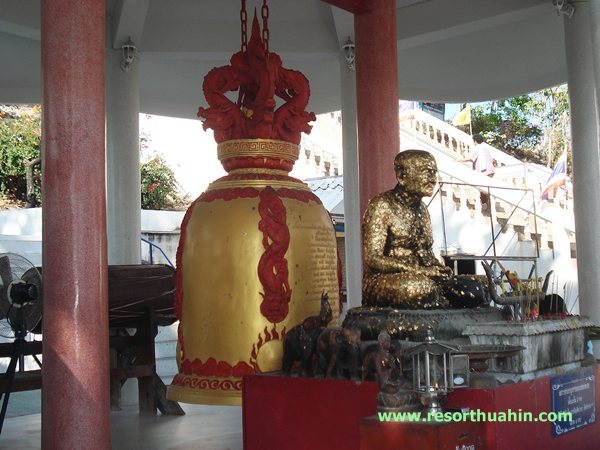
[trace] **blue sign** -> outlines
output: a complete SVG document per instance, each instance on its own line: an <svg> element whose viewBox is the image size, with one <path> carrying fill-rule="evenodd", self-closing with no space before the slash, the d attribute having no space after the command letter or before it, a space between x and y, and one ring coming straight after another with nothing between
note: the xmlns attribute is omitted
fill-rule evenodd
<svg viewBox="0 0 600 450"><path fill-rule="evenodd" d="M564 420L560 419L552 423L552 434L554 438L595 422L595 368L591 367L574 373L553 377L551 381L552 411L556 413L569 412L572 414L571 420Z"/></svg>

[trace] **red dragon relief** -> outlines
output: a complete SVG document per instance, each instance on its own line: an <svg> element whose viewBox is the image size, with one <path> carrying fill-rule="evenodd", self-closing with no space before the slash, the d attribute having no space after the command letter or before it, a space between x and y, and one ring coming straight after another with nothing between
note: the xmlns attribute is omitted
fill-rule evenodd
<svg viewBox="0 0 600 450"><path fill-rule="evenodd" d="M289 285L288 274L288 265L285 255L288 249L290 240L290 233L286 221L286 210L282 201L273 188L267 186L259 195L260 199L258 209L261 219L258 225L259 229L263 234L262 242L264 249L258 264L258 276L264 290L260 307L261 314L274 324L280 322L287 316L292 292Z"/></svg>

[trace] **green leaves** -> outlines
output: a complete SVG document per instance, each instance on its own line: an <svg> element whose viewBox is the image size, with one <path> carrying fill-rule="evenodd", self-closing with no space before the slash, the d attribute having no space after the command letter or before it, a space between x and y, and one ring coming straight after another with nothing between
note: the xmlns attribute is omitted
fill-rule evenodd
<svg viewBox="0 0 600 450"><path fill-rule="evenodd" d="M473 132L482 134L488 143L518 157L529 159L540 162L538 155L527 153L541 141L542 129L531 120L533 116L533 102L529 95L514 98L496 101L489 105L489 109L483 106L473 107Z"/></svg>
<svg viewBox="0 0 600 450"><path fill-rule="evenodd" d="M142 209L152 209L156 210L175 209L181 208L186 200L179 195L179 186L172 170L161 156L156 156L147 162L141 164L141 197Z"/></svg>
<svg viewBox="0 0 600 450"><path fill-rule="evenodd" d="M33 192L28 199L25 164L29 161L37 160L40 156L41 128L41 108L37 106L32 107L24 106L0 105L0 192L12 201L16 200L22 202L27 201L29 206L41 204L41 167L39 163L33 166ZM183 209L189 199L179 194L179 186L171 169L161 156L154 156L150 161L141 164L141 193L142 209ZM148 146L149 137L142 134L140 140L142 150Z"/></svg>
<svg viewBox="0 0 600 450"><path fill-rule="evenodd" d="M41 135L40 128L41 116L39 107L3 107L0 111L0 191L18 200L27 200L27 193L25 173L25 162L34 160L40 157L40 145ZM41 168L39 164L34 168L34 190L35 200L39 202L41 198Z"/></svg>
<svg viewBox="0 0 600 450"><path fill-rule="evenodd" d="M472 123L473 133L481 134L488 143L522 160L551 165L554 164L555 160L570 143L569 128L570 124L568 94L567 86L563 85L512 98L495 101L472 107Z"/></svg>

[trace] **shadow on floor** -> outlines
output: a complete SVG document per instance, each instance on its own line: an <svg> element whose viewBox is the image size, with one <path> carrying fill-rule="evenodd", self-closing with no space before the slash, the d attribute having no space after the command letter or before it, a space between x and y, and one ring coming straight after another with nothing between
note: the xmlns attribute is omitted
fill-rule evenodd
<svg viewBox="0 0 600 450"><path fill-rule="evenodd" d="M134 450L242 450L242 420L241 407L180 404L186 412L186 416L168 416L144 417L138 415L136 406L129 406L120 411L111 412L112 449ZM41 414L35 414L6 419L0 440L0 448L25 450L26 449L41 449Z"/></svg>

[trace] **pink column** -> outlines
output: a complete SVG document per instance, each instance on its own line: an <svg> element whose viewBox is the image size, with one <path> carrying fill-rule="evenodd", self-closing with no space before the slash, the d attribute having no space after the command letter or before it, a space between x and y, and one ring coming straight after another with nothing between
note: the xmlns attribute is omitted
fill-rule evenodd
<svg viewBox="0 0 600 450"><path fill-rule="evenodd" d="M107 281L105 187L105 100L104 77L105 5L104 0L53 0L42 2L43 156L43 278L44 285L43 336L42 444L44 449L110 449Z"/></svg>
<svg viewBox="0 0 600 450"><path fill-rule="evenodd" d="M369 11L355 15L356 74L357 94L357 114L359 157L360 212L362 216L370 199L382 191L391 189L396 184L393 161L399 150L398 98L396 24L396 0L371 0Z"/></svg>

